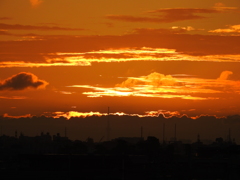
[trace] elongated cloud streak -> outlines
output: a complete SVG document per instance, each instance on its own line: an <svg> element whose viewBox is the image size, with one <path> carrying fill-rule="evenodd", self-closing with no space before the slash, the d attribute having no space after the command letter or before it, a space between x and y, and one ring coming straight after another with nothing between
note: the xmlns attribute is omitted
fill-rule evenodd
<svg viewBox="0 0 240 180"><path fill-rule="evenodd" d="M60 30L71 31L82 30L84 29L74 28L67 28L55 26L38 26L28 25L16 24L12 24L0 23L0 29L7 30Z"/></svg>
<svg viewBox="0 0 240 180"><path fill-rule="evenodd" d="M0 20L11 20L11 18L9 17L0 17Z"/></svg>
<svg viewBox="0 0 240 180"><path fill-rule="evenodd" d="M201 16L199 14L218 13L220 12L216 9L212 9L194 8L167 8L165 9L160 9L152 11L149 11L148 14L153 13L157 15L154 17L146 17L148 16L143 17L126 15L107 15L106 18L113 20L123 21L130 22L141 22L160 23L168 23L180 21L189 20L200 19L205 18L207 17Z"/></svg>
<svg viewBox="0 0 240 180"><path fill-rule="evenodd" d="M240 36L240 24L236 25L228 26L228 28L220 29L210 30L209 32L213 33L217 33L227 35L236 35Z"/></svg>
<svg viewBox="0 0 240 180"><path fill-rule="evenodd" d="M240 62L240 36L208 36L190 35L179 33L193 29L190 27L183 29L176 26L171 29L157 29L145 28L135 29L135 33L122 36L82 36L84 37L68 36L64 37L60 36L52 37L30 35L26 37L26 40L18 41L0 41L0 67L29 67L52 66L89 66L94 62L115 62L138 61L195 61L218 62ZM10 35L8 31L0 31L0 35ZM66 44L76 44L73 46L66 46ZM30 53L31 58L28 57ZM198 46L195 46L197 42Z"/></svg>
<svg viewBox="0 0 240 180"><path fill-rule="evenodd" d="M15 99L16 100L27 99L27 97L21 96L9 96L11 97L5 96L0 96L0 99Z"/></svg>

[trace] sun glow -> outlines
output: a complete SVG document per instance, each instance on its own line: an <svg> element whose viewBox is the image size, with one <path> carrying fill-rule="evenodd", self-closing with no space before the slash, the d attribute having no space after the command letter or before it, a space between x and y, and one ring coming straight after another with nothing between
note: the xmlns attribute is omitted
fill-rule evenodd
<svg viewBox="0 0 240 180"><path fill-rule="evenodd" d="M180 76L180 78L177 78L170 75L165 75L157 73L152 73L147 76L135 77L130 77L128 78L120 84L116 84L115 87L99 87L88 85L78 85L66 86L69 87L74 87L81 88L92 89L95 91L86 91L82 93L90 97L99 97L108 96L125 97L129 96L144 97L167 98L177 98L191 100L211 100L218 99L224 94L228 93L233 93L240 94L240 82L238 81L227 80L228 76L233 73L228 71L223 71L218 79L204 79L184 76Z"/></svg>
<svg viewBox="0 0 240 180"><path fill-rule="evenodd" d="M63 112L56 112L52 113L51 117L56 118L64 117L65 118L69 120L70 118L75 117L80 117L84 118L92 116L106 116L110 115L115 116L130 116L147 117L158 117L161 115L165 118L170 118L174 116L177 117L181 117L184 115L177 111L157 110L159 111L147 111L143 114L130 114L122 112L105 113L97 112L79 112L75 111ZM49 116L49 113L45 113L48 114Z"/></svg>
<svg viewBox="0 0 240 180"><path fill-rule="evenodd" d="M95 116L102 116L107 114L103 114L99 112L80 112L74 111L70 111L68 112L57 112L53 113L56 115L52 116L55 118L64 117L68 119L70 119L72 117L80 117Z"/></svg>
<svg viewBox="0 0 240 180"><path fill-rule="evenodd" d="M195 115L189 116L184 113L182 112L184 111L172 111L160 109L160 110L145 111L143 114L134 113L116 112L109 113L105 112L83 112L73 111L63 112L59 111L55 112L44 112L41 116L56 118L54 119L58 119L62 117L66 119L66 120L70 120L72 118L83 118L95 116L101 117L102 116L110 116L108 115L115 116L134 116L142 118L147 117L162 117L166 119L169 119L175 117L180 118L184 117L195 120L204 116L213 116L217 118L225 118L225 116L219 116L219 117L213 114L212 115L208 114ZM5 118L11 118L15 119L22 118L31 118L34 116L30 114L29 114L14 116L13 116L6 113L2 115ZM191 109L190 110L186 110L190 112L194 110Z"/></svg>

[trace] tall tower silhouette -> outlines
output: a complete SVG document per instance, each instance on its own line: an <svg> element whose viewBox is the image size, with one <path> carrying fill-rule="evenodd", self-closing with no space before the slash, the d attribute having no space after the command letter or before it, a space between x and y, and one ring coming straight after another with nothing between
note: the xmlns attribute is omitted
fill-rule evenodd
<svg viewBox="0 0 240 180"><path fill-rule="evenodd" d="M228 138L228 142L231 142L231 129L229 127Z"/></svg>
<svg viewBox="0 0 240 180"><path fill-rule="evenodd" d="M110 109L108 106L108 113L107 118L108 116L107 123L107 127L106 131L107 135L107 141L110 141L110 129L111 131L110 126L110 111L109 113Z"/></svg>
<svg viewBox="0 0 240 180"><path fill-rule="evenodd" d="M198 134L197 137L197 141L199 144L200 140L200 134Z"/></svg>
<svg viewBox="0 0 240 180"><path fill-rule="evenodd" d="M177 131L176 127L176 123L175 123L174 136L174 140L176 143L177 139L177 135L176 132L177 134L176 130Z"/></svg>
<svg viewBox="0 0 240 180"><path fill-rule="evenodd" d="M163 131L162 129L163 137L163 143L165 143L165 123L163 123Z"/></svg>
<svg viewBox="0 0 240 180"><path fill-rule="evenodd" d="M64 135L65 133L65 139L67 136L67 128L65 126Z"/></svg>
<svg viewBox="0 0 240 180"><path fill-rule="evenodd" d="M15 132L15 138L18 138L18 134L16 129Z"/></svg>

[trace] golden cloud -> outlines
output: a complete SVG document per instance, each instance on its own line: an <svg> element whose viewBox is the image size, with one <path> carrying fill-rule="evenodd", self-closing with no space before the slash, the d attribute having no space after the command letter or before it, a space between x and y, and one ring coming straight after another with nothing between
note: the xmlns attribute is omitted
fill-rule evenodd
<svg viewBox="0 0 240 180"><path fill-rule="evenodd" d="M229 76L230 75L234 73L230 71L223 71L220 76L217 80L227 80Z"/></svg>
<svg viewBox="0 0 240 180"><path fill-rule="evenodd" d="M121 87L132 87L138 85L152 85L153 87L166 86L180 86L184 84L182 82L178 82L177 79L174 78L170 75L166 75L166 76L162 74L155 72L148 75L149 76L145 76L138 78L129 78L125 81L120 84L115 85Z"/></svg>
<svg viewBox="0 0 240 180"><path fill-rule="evenodd" d="M240 24L236 25L228 26L229 27L224 29L220 29L210 30L209 32L222 34L237 35L239 36L240 34Z"/></svg>
<svg viewBox="0 0 240 180"><path fill-rule="evenodd" d="M27 99L27 97L23 96L0 96L0 99L16 99L14 100L18 99L16 100L21 99Z"/></svg>
<svg viewBox="0 0 240 180"><path fill-rule="evenodd" d="M230 36L226 37L220 36L189 35L181 33L191 29L189 26L186 30L182 30L182 26L176 29L159 29L143 28L135 29L134 33L121 36L102 36L62 37L64 36L54 37L38 36L30 41L23 40L21 41L0 41L0 67L15 67L66 66L89 66L94 62L115 62L138 61L195 61L218 62L240 62L240 56L239 52L240 46L240 37L234 37ZM75 44L75 46L64 46L67 44Z"/></svg>
<svg viewBox="0 0 240 180"><path fill-rule="evenodd" d="M177 98L189 100L208 100L219 99L223 97L230 93L240 94L240 82L238 81L227 80L228 76L233 73L230 71L223 71L220 76L216 79L208 79L194 78L190 76L185 76L177 78L173 77L170 75L166 75L155 72L150 74L146 76L134 77L130 77L128 78L120 84L116 84L116 86L108 88L102 87L98 87L87 85L73 85L67 87L76 87L81 88L92 89L95 91L87 91L82 93L90 97L101 97L106 96L127 97L131 96L142 97L169 98Z"/></svg>

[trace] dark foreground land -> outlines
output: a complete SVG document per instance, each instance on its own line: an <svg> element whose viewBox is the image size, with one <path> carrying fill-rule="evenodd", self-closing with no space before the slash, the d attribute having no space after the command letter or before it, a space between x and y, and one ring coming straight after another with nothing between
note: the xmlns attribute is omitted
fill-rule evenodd
<svg viewBox="0 0 240 180"><path fill-rule="evenodd" d="M131 180L136 179L140 180L171 179L230 179L240 179L240 147L231 141L224 142L222 138L217 138L213 144L209 145L203 145L200 140L191 144L184 144L178 141L159 143L159 139L149 136L146 141L142 138L119 138L109 141L94 143L90 137L86 142L76 140L72 141L65 137L55 136L51 137L48 133L44 135L42 132L41 136L31 137L27 137L22 135L18 138L5 136L0 136L0 173L1 179L32 179L41 180L64 179L68 180L75 179L82 179Z"/></svg>

